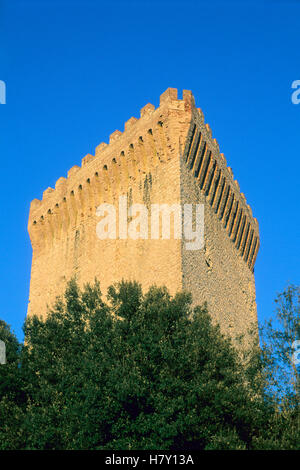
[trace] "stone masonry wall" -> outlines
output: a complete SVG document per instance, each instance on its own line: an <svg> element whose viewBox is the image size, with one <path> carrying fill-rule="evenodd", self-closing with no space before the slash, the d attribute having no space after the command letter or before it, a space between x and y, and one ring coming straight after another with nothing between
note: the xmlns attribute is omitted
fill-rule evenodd
<svg viewBox="0 0 300 470"><path fill-rule="evenodd" d="M48 305L53 303L57 295L62 294L69 279L74 275L81 285L98 277L103 292L114 282L124 279L138 280L145 289L154 284L167 286L172 294L183 288L191 290L196 304L207 300L212 315L228 332L243 332L251 320L256 320L255 288L253 268L259 245L258 225L225 160L212 136L209 126L205 124L201 110L195 108L193 96L190 91L183 91L183 99L177 99L177 90L168 88L160 97L160 105L156 110L151 103L142 108L140 119L130 118L125 124L125 132L115 131L110 137L109 145L102 143L96 148L95 156L88 155L83 158L81 167L75 166L68 172L68 178L59 178L54 189L50 188L44 191L42 201L35 199L31 205L28 227L33 250L28 314L46 314ZM102 203L111 203L118 207L119 195L127 195L129 206L133 203L143 203L150 209L150 204L196 203L202 201L205 205L205 249L197 251L186 251L182 240L121 239L113 240L99 240L96 234L98 219L95 209Z"/></svg>

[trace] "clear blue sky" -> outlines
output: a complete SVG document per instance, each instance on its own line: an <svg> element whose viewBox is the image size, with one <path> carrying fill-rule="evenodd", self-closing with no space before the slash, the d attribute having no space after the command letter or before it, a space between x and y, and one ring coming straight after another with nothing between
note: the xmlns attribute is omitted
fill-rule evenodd
<svg viewBox="0 0 300 470"><path fill-rule="evenodd" d="M20 339L27 308L31 263L31 249L27 226L30 200L42 197L43 190L52 185L73 166L80 163L83 156L90 153L116 129L123 130L124 122L132 116L139 117L139 109L149 102L158 105L160 94L168 87L192 90L220 146L259 222L261 239L261 246L255 269L259 321L270 317L274 309L273 298L290 282L299 283L299 245L300 105L291 104L292 82L300 78L300 1L188 1L116 1L7 0L0 2L0 79L7 83L7 105L0 105L1 200L2 218L0 237L1 257L0 318L9 323Z"/></svg>

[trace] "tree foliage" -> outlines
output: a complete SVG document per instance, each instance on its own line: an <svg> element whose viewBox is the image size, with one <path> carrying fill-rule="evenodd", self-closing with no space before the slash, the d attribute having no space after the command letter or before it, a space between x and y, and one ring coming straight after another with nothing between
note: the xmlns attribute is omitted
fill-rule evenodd
<svg viewBox="0 0 300 470"><path fill-rule="evenodd" d="M275 318L268 321L260 328L261 344L262 351L268 368L269 386L268 391L273 397L276 402L281 402L283 406L295 404L299 405L300 393L300 364L297 365L295 359L297 347L297 343L300 339L300 286L289 285L283 292L279 294L275 300L276 306L276 314Z"/></svg>
<svg viewBox="0 0 300 470"><path fill-rule="evenodd" d="M81 289L73 279L68 285L64 297L57 301L44 320L35 315L27 319L24 328L26 341L22 348L3 321L0 325L0 338L8 342L8 364L0 367L0 449L104 449L108 450L145 449L172 450L277 448L281 439L290 448L298 447L296 408L290 407L286 415L279 413L267 391L266 382L267 376L260 349L254 347L249 357L241 359L241 354L211 321L206 306L191 308L191 295L182 291L172 298L166 288L151 287L145 295L137 282L121 282L109 288L107 299L103 299L98 281ZM296 424L290 434L282 435L287 422Z"/></svg>
<svg viewBox="0 0 300 470"><path fill-rule="evenodd" d="M257 445L262 448L277 449L300 449L300 363L296 360L300 355L300 286L289 285L275 298L276 310L276 316L260 327L261 348L260 355L260 364L263 364L264 380L264 392L273 408L273 412L270 417L268 433L258 440Z"/></svg>

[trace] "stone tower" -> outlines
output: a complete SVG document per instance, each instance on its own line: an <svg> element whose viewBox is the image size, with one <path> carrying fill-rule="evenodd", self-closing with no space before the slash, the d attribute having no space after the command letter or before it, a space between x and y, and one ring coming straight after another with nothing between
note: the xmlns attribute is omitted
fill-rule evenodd
<svg viewBox="0 0 300 470"><path fill-rule="evenodd" d="M125 124L124 133L117 130L110 135L109 144L102 143L96 148L94 156L88 154L83 158L81 167L75 166L69 170L67 178L60 177L55 186L44 191L42 200L34 199L31 204L28 226L33 252L28 314L46 314L47 306L52 304L57 295L62 294L69 279L75 275L80 285L98 278L103 292L113 283L122 279L139 281L146 290L151 284L166 285L171 293L184 289L191 291L195 303L200 304L207 300L209 310L214 320L219 322L224 332L233 334L245 332L246 328L257 319L253 268L259 247L259 235L258 224L232 172L212 135L210 126L205 123L201 108L196 108L192 92L184 90L182 99L178 99L176 89L169 88L160 97L160 105L157 109L150 103L141 109L140 118L131 117ZM102 203L111 203L118 209L120 195L127 196L128 204L141 203L150 209L151 204L204 204L204 248L197 250L186 250L183 239L166 239L140 239L122 238L101 240L97 237L96 228L99 219L95 209Z"/></svg>

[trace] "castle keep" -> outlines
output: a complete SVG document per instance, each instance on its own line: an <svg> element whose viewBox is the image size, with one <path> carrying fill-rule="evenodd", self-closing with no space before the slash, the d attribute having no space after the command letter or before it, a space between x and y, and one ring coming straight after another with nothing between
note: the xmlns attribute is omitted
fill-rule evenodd
<svg viewBox="0 0 300 470"><path fill-rule="evenodd" d="M57 295L62 294L69 279L75 275L80 285L98 278L103 292L113 283L122 279L140 281L145 291L151 284L166 285L172 295L183 288L191 291L195 304L201 304L206 300L212 317L221 324L223 331L232 334L243 333L252 322L257 321L253 268L259 247L259 235L258 224L226 161L200 109L195 107L192 92L184 90L182 99L178 99L176 89L169 88L160 96L160 105L157 109L150 103L141 109L140 118L131 117L125 124L124 133L117 130L110 135L109 144L102 143L95 149L95 155L86 155L82 160L81 167L75 166L69 170L67 178L61 177L53 188L49 188L44 191L42 200L34 199L31 204L28 226L33 252L28 314L46 314L47 306L53 303ZM204 204L204 247L200 250L185 250L183 239L112 239L100 240L95 233L99 218L96 214L96 208L103 203L110 203L118 207L120 195L127 195L128 204L141 203L149 208L153 204Z"/></svg>

